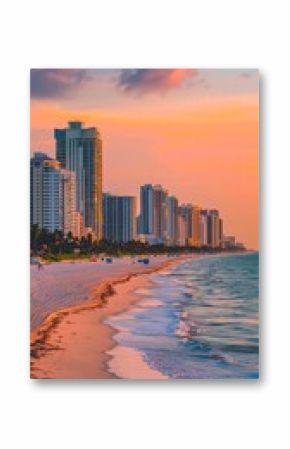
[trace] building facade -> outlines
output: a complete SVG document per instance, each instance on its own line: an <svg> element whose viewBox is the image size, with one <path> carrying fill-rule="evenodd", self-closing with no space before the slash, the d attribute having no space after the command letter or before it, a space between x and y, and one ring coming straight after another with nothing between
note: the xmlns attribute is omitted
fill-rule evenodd
<svg viewBox="0 0 290 449"><path fill-rule="evenodd" d="M215 209L212 209L208 211L208 246L212 248L217 248L221 246L220 233L220 222L219 211Z"/></svg>
<svg viewBox="0 0 290 449"><path fill-rule="evenodd" d="M62 185L63 205L63 231L66 236L70 231L74 237L79 237L83 235L78 231L76 220L77 220L76 201L76 192L75 173L68 170L62 169L60 174L61 178Z"/></svg>
<svg viewBox="0 0 290 449"><path fill-rule="evenodd" d="M201 237L200 233L201 223L201 209L197 206L193 206L192 209L192 242L191 240L192 246L199 248L201 245Z"/></svg>
<svg viewBox="0 0 290 449"><path fill-rule="evenodd" d="M171 246L177 245L178 241L178 202L177 198L173 196L169 196L167 199L167 244Z"/></svg>
<svg viewBox="0 0 290 449"><path fill-rule="evenodd" d="M56 159L60 162L62 167L75 173L76 193L76 210L82 215L85 227L92 229L97 240L101 239L103 227L102 222L103 217L102 210L102 143L100 135L97 129L93 127L84 129L81 122L69 122L68 128L54 130L54 134L56 142Z"/></svg>
<svg viewBox="0 0 290 449"><path fill-rule="evenodd" d="M63 212L63 184L61 176L60 164L58 161L51 159L43 162L42 177L42 228L50 232L54 232L56 230L64 231L63 221L64 217Z"/></svg>
<svg viewBox="0 0 290 449"><path fill-rule="evenodd" d="M187 244L187 236L188 232L186 219L184 215L180 214L178 214L178 237L177 242L178 246L186 246Z"/></svg>
<svg viewBox="0 0 290 449"><path fill-rule="evenodd" d="M204 209L200 211L200 245L204 247L207 246L208 246L208 211Z"/></svg>
<svg viewBox="0 0 290 449"><path fill-rule="evenodd" d="M161 243L165 243L168 237L167 234L167 197L168 195L166 190L160 185L154 185L153 188L153 234Z"/></svg>
<svg viewBox="0 0 290 449"><path fill-rule="evenodd" d="M222 247L225 249L232 249L236 247L236 241L235 236L224 236L223 239L222 243Z"/></svg>
<svg viewBox="0 0 290 449"><path fill-rule="evenodd" d="M183 217L183 221L180 221L180 223L184 222L185 224L185 245L193 246L192 240L193 232L193 206L190 204L181 204L178 209L178 212L179 216Z"/></svg>
<svg viewBox="0 0 290 449"><path fill-rule="evenodd" d="M120 196L112 195L108 193L103 193L103 235L105 239L117 242L127 242L136 239L136 198L132 196Z"/></svg>
<svg viewBox="0 0 290 449"><path fill-rule="evenodd" d="M42 183L43 161L51 159L47 154L40 152L35 152L33 156L30 160L30 224L36 224L42 228Z"/></svg>
<svg viewBox="0 0 290 449"><path fill-rule="evenodd" d="M140 187L140 230L142 235L149 236L148 238L155 240L155 243L164 243L167 239L167 199L168 195L166 190L160 185L147 184Z"/></svg>
<svg viewBox="0 0 290 449"><path fill-rule="evenodd" d="M220 217L219 222L219 246L222 246L224 236L223 235L223 221Z"/></svg>
<svg viewBox="0 0 290 449"><path fill-rule="evenodd" d="M30 214L31 224L37 224L40 229L45 229L49 232L53 232L57 230L63 231L66 236L69 231L76 236L75 231L75 215L76 211L75 206L75 173L62 169L59 161L51 158L44 153L35 153L33 157L30 161Z"/></svg>
<svg viewBox="0 0 290 449"><path fill-rule="evenodd" d="M148 235L153 234L153 188L152 184L147 184L140 187L140 206L139 233L141 234Z"/></svg>

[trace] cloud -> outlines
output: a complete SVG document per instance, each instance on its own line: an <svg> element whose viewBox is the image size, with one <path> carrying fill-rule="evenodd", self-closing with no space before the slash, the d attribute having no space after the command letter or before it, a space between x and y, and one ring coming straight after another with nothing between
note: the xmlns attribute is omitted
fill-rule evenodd
<svg viewBox="0 0 290 449"><path fill-rule="evenodd" d="M31 84L31 97L36 98L60 98L65 96L72 89L77 87L86 80L90 78L87 70L81 69L31 69L31 76L30 80Z"/></svg>
<svg viewBox="0 0 290 449"><path fill-rule="evenodd" d="M240 78L249 79L249 78L258 77L259 75L259 73L257 69L247 69L249 70L242 71L239 75Z"/></svg>
<svg viewBox="0 0 290 449"><path fill-rule="evenodd" d="M120 71L117 81L117 85L125 91L129 91L142 93L146 93L154 91L166 92L167 91L179 87L184 84L186 80L196 77L198 74L198 70L194 69L126 69Z"/></svg>

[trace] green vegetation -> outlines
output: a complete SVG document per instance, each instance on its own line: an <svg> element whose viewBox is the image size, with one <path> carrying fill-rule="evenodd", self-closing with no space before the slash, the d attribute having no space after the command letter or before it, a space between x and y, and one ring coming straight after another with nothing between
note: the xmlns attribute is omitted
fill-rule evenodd
<svg viewBox="0 0 290 449"><path fill-rule="evenodd" d="M116 257L126 255L144 255L195 253L210 253L222 251L221 249L214 249L206 247L198 248L194 247L166 246L164 244L152 245L138 241L132 241L125 243L119 243L110 241L103 239L99 241L93 241L91 233L85 237L79 239L73 237L71 233L66 236L60 231L57 230L52 233L40 228L36 225L32 225L30 238L31 244L31 256L40 256L49 261L75 260L88 258L94 255L98 256L103 255Z"/></svg>
<svg viewBox="0 0 290 449"><path fill-rule="evenodd" d="M91 254L87 254L81 253L82 254L72 253L55 254L49 253L47 253L41 257L45 260L49 262L56 262L68 260L72 260L87 259L91 257Z"/></svg>

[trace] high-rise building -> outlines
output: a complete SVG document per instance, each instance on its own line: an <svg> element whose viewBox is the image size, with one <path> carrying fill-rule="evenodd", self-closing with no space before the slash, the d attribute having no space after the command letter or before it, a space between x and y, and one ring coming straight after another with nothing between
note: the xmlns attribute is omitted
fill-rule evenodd
<svg viewBox="0 0 290 449"><path fill-rule="evenodd" d="M167 241L167 191L160 185L155 185L147 184L140 187L140 222L141 234L148 235L155 238L156 242L161 243Z"/></svg>
<svg viewBox="0 0 290 449"><path fill-rule="evenodd" d="M213 248L217 248L221 245L220 236L220 222L219 211L214 209L208 211L208 246L212 247Z"/></svg>
<svg viewBox="0 0 290 449"><path fill-rule="evenodd" d="M112 195L108 193L103 193L103 215L104 213L103 222L104 224L103 235L105 239L118 242L127 242L136 239L136 198L131 196L120 196Z"/></svg>
<svg viewBox="0 0 290 449"><path fill-rule="evenodd" d="M140 234L151 235L153 234L153 188L152 184L147 184L140 187Z"/></svg>
<svg viewBox="0 0 290 449"><path fill-rule="evenodd" d="M57 230L61 230L66 234L71 231L74 235L75 203L75 174L67 170L61 169L61 165L59 161L51 158L44 153L35 153L30 162L30 193L31 205L30 210L31 220L31 224L37 224L41 229L45 229L50 232Z"/></svg>
<svg viewBox="0 0 290 449"><path fill-rule="evenodd" d="M41 229L42 227L42 181L43 161L52 159L46 154L41 152L35 152L33 156L30 160L30 224L38 224Z"/></svg>
<svg viewBox="0 0 290 449"><path fill-rule="evenodd" d="M219 246L221 246L223 241L223 221L220 217L219 222Z"/></svg>
<svg viewBox="0 0 290 449"><path fill-rule="evenodd" d="M176 245L178 240L178 201L176 197L172 196L168 196L167 201L167 236L168 242L166 242L170 245Z"/></svg>
<svg viewBox="0 0 290 449"><path fill-rule="evenodd" d="M82 234L78 230L77 224L76 222L77 218L76 203L76 192L75 177L75 173L65 169L61 169L61 177L63 196L63 231L66 236L70 231L73 236L80 237Z"/></svg>
<svg viewBox="0 0 290 449"><path fill-rule="evenodd" d="M208 211L206 210L201 210L200 215L200 242L201 246L208 246Z"/></svg>
<svg viewBox="0 0 290 449"><path fill-rule="evenodd" d="M200 227L201 225L201 211L199 207L197 206L193 206L192 211L192 245L195 247L200 247L201 245Z"/></svg>
<svg viewBox="0 0 290 449"><path fill-rule="evenodd" d="M43 228L50 232L57 230L63 230L63 186L61 178L60 163L55 160L47 160L43 162L42 179L42 228Z"/></svg>
<svg viewBox="0 0 290 449"><path fill-rule="evenodd" d="M76 209L83 217L85 227L92 229L95 234L96 239L100 239L102 235L102 143L99 132L95 127L87 128L83 128L81 122L69 122L68 128L54 130L54 134L56 142L56 158L61 163L62 167L74 172L76 179Z"/></svg>
<svg viewBox="0 0 290 449"><path fill-rule="evenodd" d="M141 228L141 218L140 213L137 217L136 224L136 229L137 235L140 235L142 233Z"/></svg>
<svg viewBox="0 0 290 449"><path fill-rule="evenodd" d="M87 235L88 233L84 226L83 219L82 215L77 211L75 211L73 221L73 227L72 231L71 231L74 237L82 237Z"/></svg>
<svg viewBox="0 0 290 449"><path fill-rule="evenodd" d="M178 235L177 244L180 246L186 246L187 244L188 236L187 238L188 231L186 218L184 215L180 214L178 214Z"/></svg>
<svg viewBox="0 0 290 449"><path fill-rule="evenodd" d="M178 214L183 217L185 224L185 237L186 245L193 246L192 238L193 234L193 206L190 204L181 204L178 209Z"/></svg>
<svg viewBox="0 0 290 449"><path fill-rule="evenodd" d="M165 242L167 239L167 198L168 194L166 190L160 185L154 185L153 188L153 233L161 242Z"/></svg>

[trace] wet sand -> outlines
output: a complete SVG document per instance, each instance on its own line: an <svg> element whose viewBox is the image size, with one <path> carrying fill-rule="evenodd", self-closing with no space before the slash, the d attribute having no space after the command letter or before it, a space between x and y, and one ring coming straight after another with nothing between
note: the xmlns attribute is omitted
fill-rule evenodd
<svg viewBox="0 0 290 449"><path fill-rule="evenodd" d="M97 283L91 295L89 300L51 313L44 322L31 333L31 378L50 379L110 379L118 377L108 370L107 362L111 358L110 351L116 346L113 336L116 331L108 324L103 323L108 317L125 311L142 298L134 293L136 289L149 287L151 283L146 274L158 271L174 264L179 263L188 257L184 257L160 259L147 268L131 266L126 276L115 275L110 279ZM157 379L165 378L161 374L152 370L143 363L138 353L134 354L132 350L128 355L128 362L138 367L140 374L139 378L152 378Z"/></svg>

